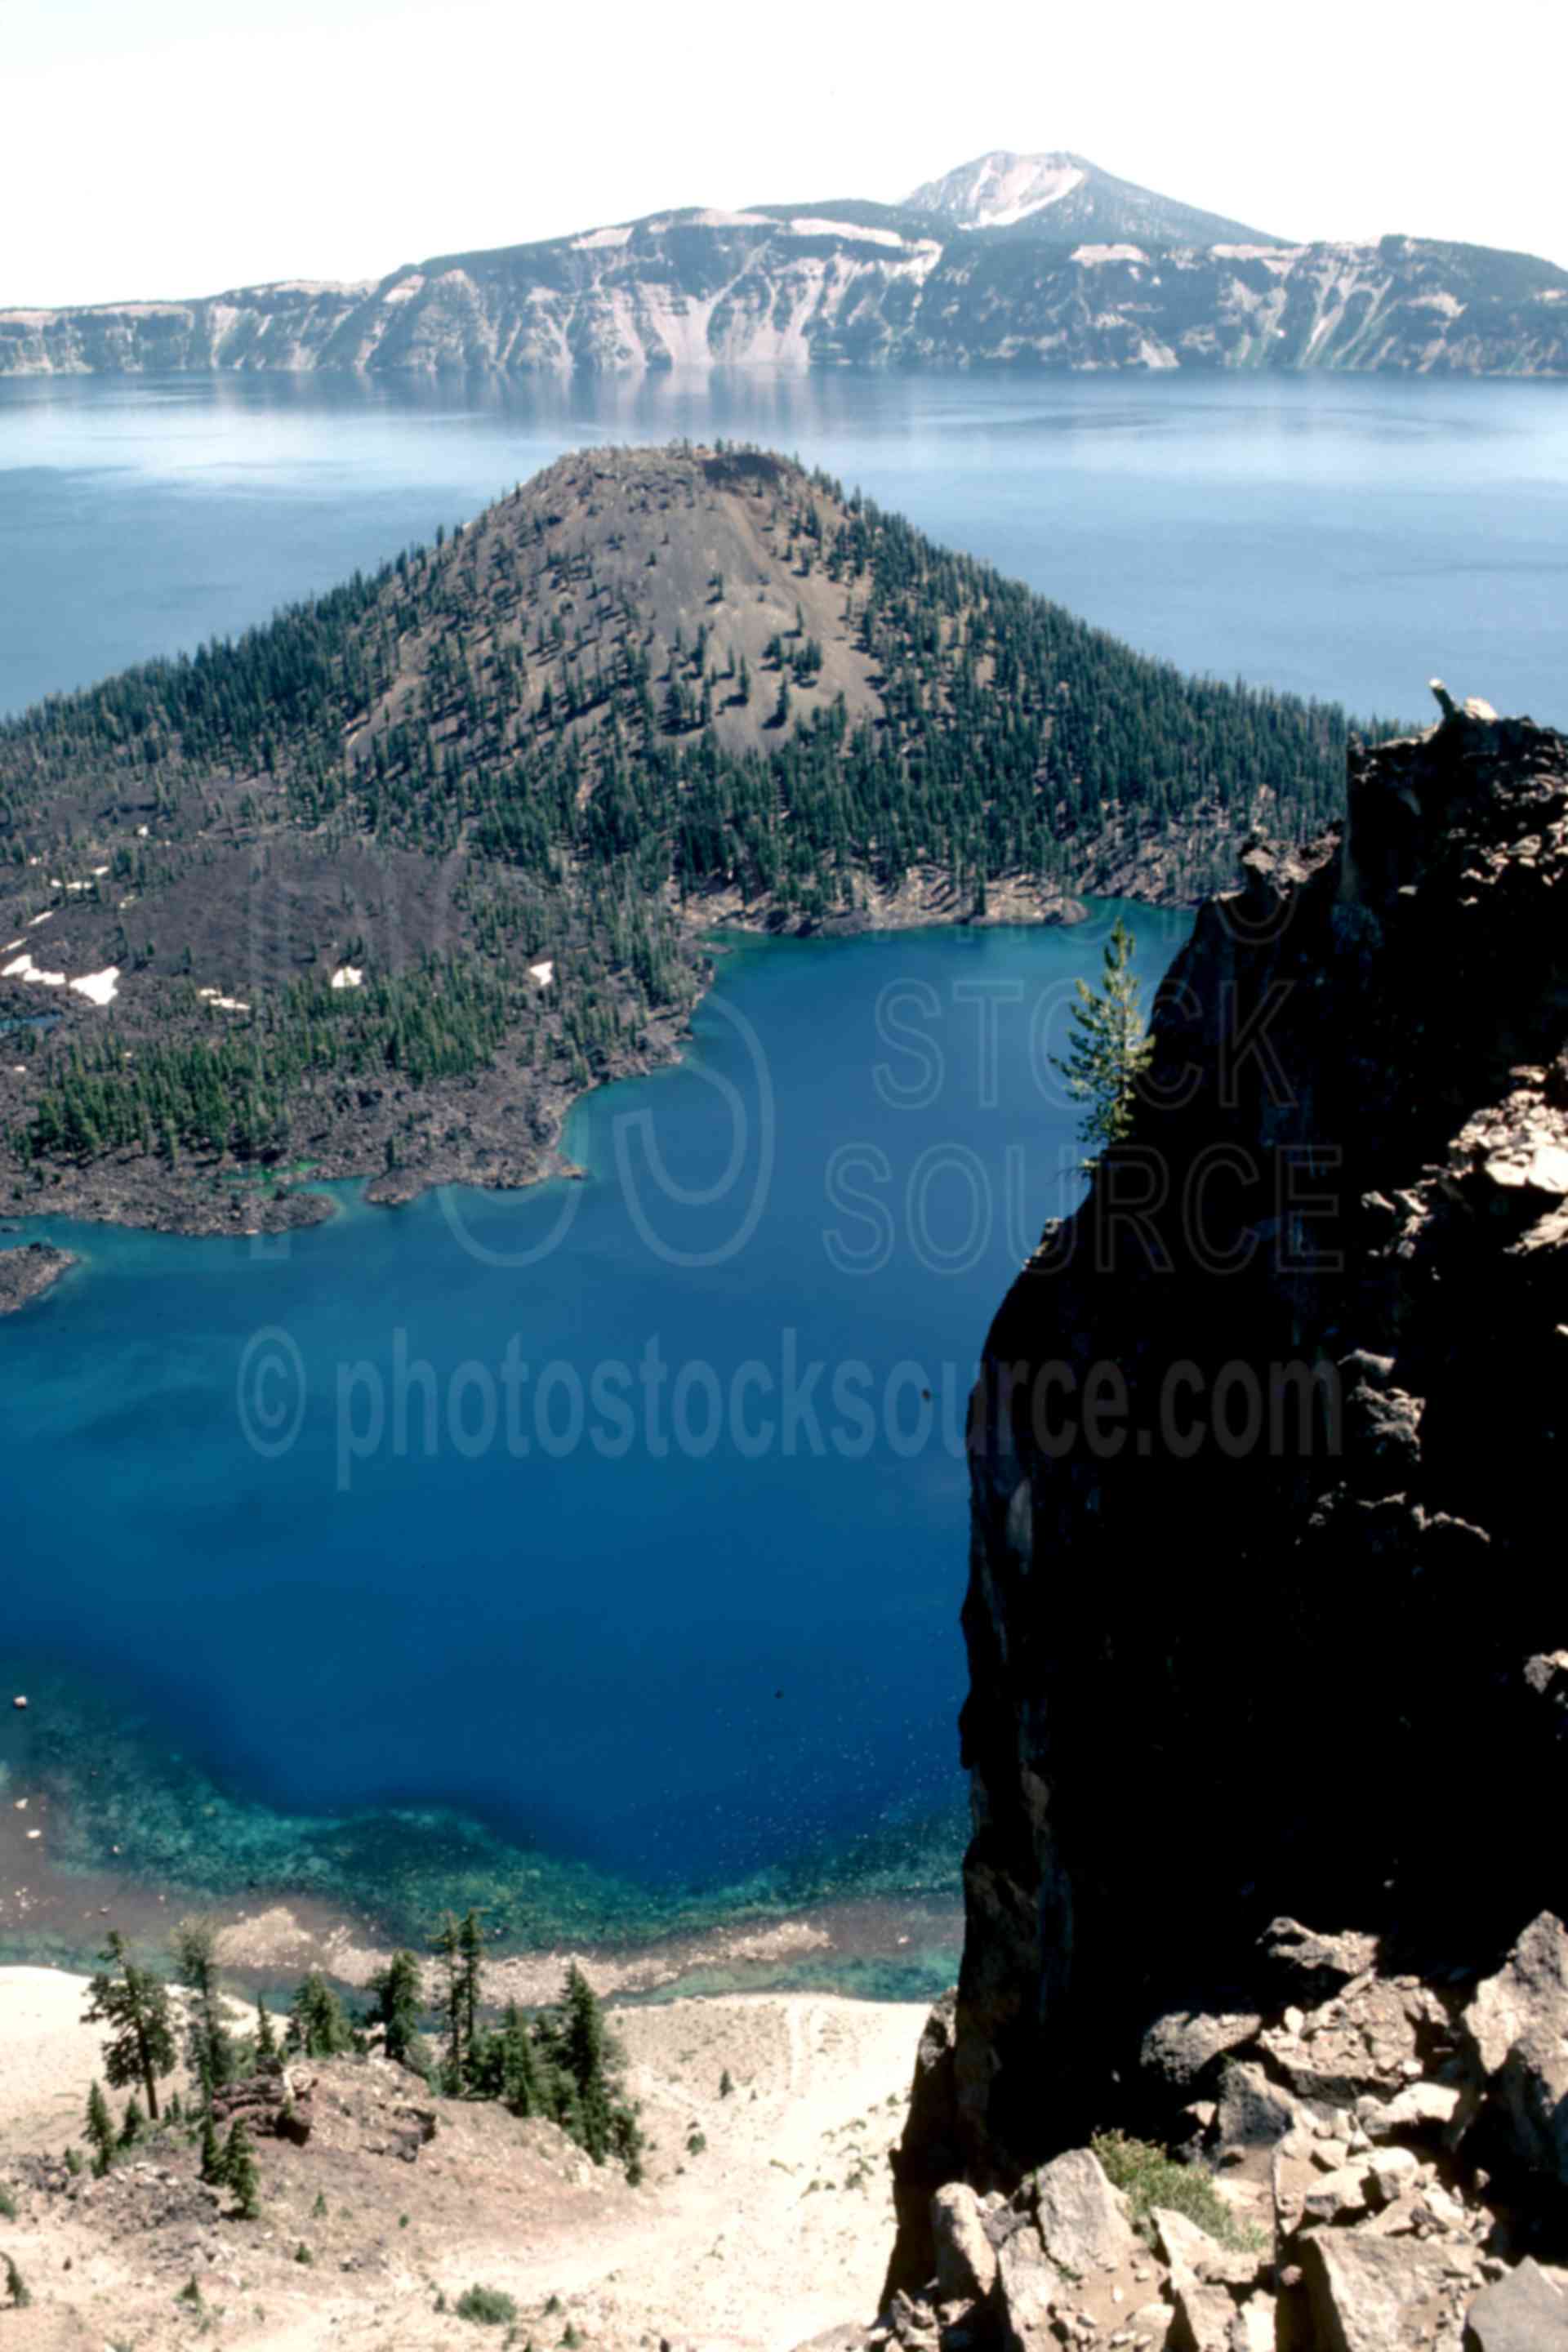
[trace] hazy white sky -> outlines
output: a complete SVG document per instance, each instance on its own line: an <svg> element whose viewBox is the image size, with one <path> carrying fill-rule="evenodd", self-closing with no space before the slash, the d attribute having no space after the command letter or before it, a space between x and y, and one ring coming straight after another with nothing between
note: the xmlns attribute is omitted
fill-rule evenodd
<svg viewBox="0 0 1568 2352"><path fill-rule="evenodd" d="M865 7L798 0L773 8L710 0L662 8L559 0L1 0L0 306L199 294L277 277L371 277L434 253L523 241L669 206L864 195L886 200L989 147L1066 148L1164 193L1289 236L1363 237L1396 230L1521 247L1568 264L1568 192L1561 124L1568 28L1565 0L1491 0L1480 10L1409 0L1122 0L1114 5Z"/></svg>

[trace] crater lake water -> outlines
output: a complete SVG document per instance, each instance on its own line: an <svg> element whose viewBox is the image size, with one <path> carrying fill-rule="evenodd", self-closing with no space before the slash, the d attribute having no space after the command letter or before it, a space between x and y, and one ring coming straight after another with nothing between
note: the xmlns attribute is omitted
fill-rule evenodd
<svg viewBox="0 0 1568 2352"><path fill-rule="evenodd" d="M35 1705L0 1720L0 1769L47 1769L72 1790L64 1853L198 1888L312 1885L413 1929L440 1900L481 1899L509 1936L620 1936L848 1888L951 1887L963 1819L953 1723L964 1680L956 1621L967 1557L962 1405L990 1317L1043 1219L1077 1197L1072 1124L1042 1062L1113 908L1083 926L731 946L682 1066L585 1098L566 1136L588 1179L505 1196L447 1192L386 1213L342 1187L331 1223L280 1241L197 1242L32 1221L84 1261L52 1296L0 1326L5 1674ZM1148 380L837 375L463 386L259 377L0 382L0 709L264 617L277 604L374 563L584 440L726 436L784 446L1158 655L1391 715L1421 715L1426 676L1561 719L1568 523L1568 397L1561 386L1323 378ZM1142 977L1152 985L1185 932L1186 917L1133 909Z"/></svg>

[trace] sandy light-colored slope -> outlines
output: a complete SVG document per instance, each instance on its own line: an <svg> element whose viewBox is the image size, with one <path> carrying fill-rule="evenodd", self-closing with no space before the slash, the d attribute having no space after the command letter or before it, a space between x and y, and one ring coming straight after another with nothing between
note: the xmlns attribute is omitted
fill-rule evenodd
<svg viewBox="0 0 1568 2352"><path fill-rule="evenodd" d="M175 2134L75 2200L48 2188L37 2157L79 2137L80 2109L98 2063L96 2033L79 2024L86 1979L26 1968L0 1972L0 2173L17 2201L16 2221L0 2223L0 2252L16 2259L36 2298L25 2320L0 2315L0 2346L161 2347L194 2339L197 2320L174 2298L194 2275L218 2339L258 2352L311 2352L325 2345L413 2352L451 2344L457 2297L476 2282L514 2297L523 2337L554 2344L571 2326L597 2352L659 2341L716 2352L784 2352L827 2326L873 2310L892 2234L886 2156L900 2123L921 2010L828 1998L752 1996L670 2002L615 2014L651 2146L647 2182L637 2190L590 2163L549 2125L518 2122L499 2109L428 2100L414 2079L375 2059L312 2067L314 2126L305 2147L261 2144L262 2218L251 2225L222 2217L195 2182L195 2157ZM385 2119L411 2098L437 2115L437 2133L412 2165L398 2158Z"/></svg>

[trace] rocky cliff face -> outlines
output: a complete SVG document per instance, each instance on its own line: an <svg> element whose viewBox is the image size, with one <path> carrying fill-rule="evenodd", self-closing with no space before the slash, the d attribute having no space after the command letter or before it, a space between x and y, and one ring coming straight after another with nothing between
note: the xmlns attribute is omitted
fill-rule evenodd
<svg viewBox="0 0 1568 2352"><path fill-rule="evenodd" d="M974 1406L973 1577L963 1616L973 1677L963 1729L975 1805L956 2056L959 2147L972 2177L1004 2180L1110 2111L1115 2080L1136 2083L1140 2035L1152 2017L1241 1990L1257 1933L1279 1913L1362 1927L1423 1952L1491 1962L1568 1876L1538 1810L1562 1795L1560 1720L1526 1673L1565 1633L1553 1528L1568 1317L1568 947L1560 899L1568 877L1568 744L1550 730L1464 710L1425 736L1352 757L1348 827L1305 856L1251 850L1245 889L1207 905L1156 1006L1154 1059L1136 1139L1107 1160L1082 1211L1047 1236L996 1318Z"/></svg>
<svg viewBox="0 0 1568 2352"><path fill-rule="evenodd" d="M1134 1137L1103 1160L1084 1208L1046 1234L995 1319L973 1403L973 1566L963 1615L973 1678L962 1727L974 1803L957 2010L932 2016L899 2171L902 2229L890 2285L913 2293L942 2270L953 2207L993 2248L980 2287L985 2326L1010 2347L1068 2340L1083 2296L1053 2252L1031 2167L1111 2126L1172 2147L1245 2208L1247 2260L1165 2245L1173 2345L1310 2347L1568 2343L1568 2308L1548 2281L1554 2334L1488 2333L1475 2290L1489 2276L1521 2307L1539 2288L1499 2258L1568 2252L1568 1874L1556 1826L1568 1780L1568 1672L1557 1487L1568 1345L1568 741L1447 697L1432 732L1351 756L1348 823L1308 853L1250 849L1244 888L1206 905L1154 1011L1155 1052ZM894 2302L904 2341L920 2341L920 2310ZM1375 2179L1379 2146L1405 2151Z"/></svg>
<svg viewBox="0 0 1568 2352"><path fill-rule="evenodd" d="M1568 373L1568 272L1526 257L1396 236L1374 246L1190 241L1151 213L1138 234L1088 228L1060 241L1042 236L1037 217L965 229L942 215L847 203L744 213L684 211L544 243L436 258L363 285L280 283L196 299L69 310L0 309L0 374L206 371L611 371L712 365L1012 365L1083 370L1267 367L1552 375ZM1098 217L1131 218L1097 187Z"/></svg>

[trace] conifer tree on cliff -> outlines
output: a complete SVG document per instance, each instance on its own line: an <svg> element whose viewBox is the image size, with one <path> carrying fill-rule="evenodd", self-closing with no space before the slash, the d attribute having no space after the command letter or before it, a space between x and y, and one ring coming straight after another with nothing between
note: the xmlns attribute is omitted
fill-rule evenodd
<svg viewBox="0 0 1568 2352"><path fill-rule="evenodd" d="M513 2115L525 2118L542 2113L545 2105L544 2087L531 2031L517 2003L511 2002L505 2011L499 2040L499 2089L501 2099Z"/></svg>
<svg viewBox="0 0 1568 2352"><path fill-rule="evenodd" d="M1075 1032L1066 1058L1052 1056L1054 1066L1063 1075L1069 1093L1081 1103L1079 1136L1089 1150L1083 1167L1091 1168L1102 1151L1126 1137L1132 1125L1139 1081L1148 1066L1153 1046L1139 1005L1138 985L1131 966L1136 940L1119 918L1104 948L1101 976L1097 989L1079 979L1076 983L1078 1001L1071 1009Z"/></svg>
<svg viewBox="0 0 1568 2352"><path fill-rule="evenodd" d="M434 1950L445 1966L445 1988L443 2004L446 2024L446 2048L440 2072L440 2086L449 2096L461 2095L464 2052L463 2029L464 2009L459 1923L454 1915L447 1913L435 1939Z"/></svg>
<svg viewBox="0 0 1568 2352"><path fill-rule="evenodd" d="M458 1946L467 2072L471 2077L479 2053L478 2012L481 1991L483 1959L482 1932L478 1913L470 1907L459 1927Z"/></svg>
<svg viewBox="0 0 1568 2352"><path fill-rule="evenodd" d="M623 2054L607 2027L601 2001L574 1963L569 1969L560 2001L538 2021L538 2041L552 2069L552 2103L555 2118L598 2164L613 2154L624 2166L628 2181L636 2186L641 2179L645 2138L634 2108L620 2092Z"/></svg>
<svg viewBox="0 0 1568 2352"><path fill-rule="evenodd" d="M396 2063L424 2073L425 2065L416 2062L424 2056L418 2025L422 1999L421 1969L416 1956L406 1950L395 1951L387 1966L371 1980L375 1998L369 2022L383 2027L384 2054Z"/></svg>
<svg viewBox="0 0 1568 2352"><path fill-rule="evenodd" d="M195 2013L191 2023L189 2057L192 2072L206 2079L214 2090L226 2087L234 2078L237 2069L233 2040L224 2022L222 1999L218 1989L215 1931L208 1922L191 1918L179 1924L174 1937L174 1952L179 1980L195 1996Z"/></svg>
<svg viewBox="0 0 1568 2352"><path fill-rule="evenodd" d="M110 1931L101 1958L105 1965L89 1980L89 2004L82 2021L106 2024L110 2029L104 2053L104 2073L110 2088L139 2086L145 2092L150 2118L158 2119L157 2080L173 2070L177 2056L167 1990L158 1979L131 1961L120 1932Z"/></svg>
<svg viewBox="0 0 1568 2352"><path fill-rule="evenodd" d="M110 2168L116 2150L116 2132L101 2084L95 2080L90 2089L86 2119L86 2137L95 2151L94 2172L100 2177Z"/></svg>
<svg viewBox="0 0 1568 2352"><path fill-rule="evenodd" d="M236 2118L223 2153L223 2176L236 2200L236 2212L240 2219L256 2219L259 2210L259 2181L253 2147L243 2122Z"/></svg>
<svg viewBox="0 0 1568 2352"><path fill-rule="evenodd" d="M329 2058L347 2053L353 2046L353 2033L338 1997L319 1970L312 1970L299 1989L291 2004L286 2037L289 2047L310 2058Z"/></svg>
<svg viewBox="0 0 1568 2352"><path fill-rule="evenodd" d="M443 2066L443 2084L448 2095L457 2096L475 2087L479 2058L478 2011L482 1987L482 1934L477 1911L470 1908L460 1922L454 1914L447 1914L436 1938L435 1950L445 1965L446 2052Z"/></svg>
<svg viewBox="0 0 1568 2352"><path fill-rule="evenodd" d="M264 1996L258 1994L257 2003L256 2053L258 2071L268 2074L277 2074L280 2065L280 2054L272 2018Z"/></svg>

